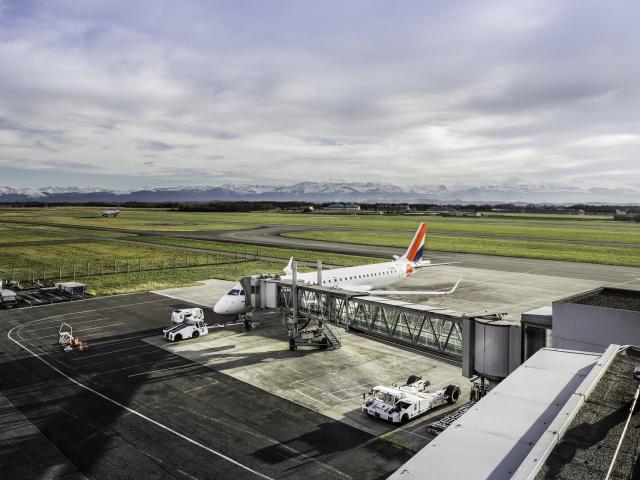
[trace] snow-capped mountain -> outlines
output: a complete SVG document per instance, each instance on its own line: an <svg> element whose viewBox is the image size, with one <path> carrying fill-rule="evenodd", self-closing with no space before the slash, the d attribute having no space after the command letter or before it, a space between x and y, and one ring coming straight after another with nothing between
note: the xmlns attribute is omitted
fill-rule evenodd
<svg viewBox="0 0 640 480"><path fill-rule="evenodd" d="M428 203L447 202L451 203L494 202L563 203L640 203L640 190L631 188L580 188L572 185L508 183L475 186L415 185L403 187L387 183L365 182L307 182L290 185L242 185L226 184L219 186L183 186L139 189L127 191L119 191L101 188L69 187L17 188L8 186L0 188L0 202L70 202L74 203L95 202L119 203L126 202L193 202L216 201L275 201L338 202L343 201L377 203Z"/></svg>

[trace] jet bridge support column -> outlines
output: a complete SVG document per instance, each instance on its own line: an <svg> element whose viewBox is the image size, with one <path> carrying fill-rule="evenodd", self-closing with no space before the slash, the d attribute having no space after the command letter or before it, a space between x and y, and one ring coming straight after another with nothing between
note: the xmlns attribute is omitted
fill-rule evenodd
<svg viewBox="0 0 640 480"><path fill-rule="evenodd" d="M291 295L291 315L285 318L286 324L288 330L290 350L296 350L299 346L327 348L339 348L341 344L340 338L336 333L332 331L330 326L319 319L315 319L311 316L305 315L300 316L299 312L301 307L299 295L297 267L297 263L294 259L291 264L292 272ZM318 262L318 280L321 284L321 262ZM304 298L302 301L302 307L304 310ZM299 325L302 321L303 325ZM302 293L304 296L304 289Z"/></svg>
<svg viewBox="0 0 640 480"><path fill-rule="evenodd" d="M298 305L297 277L297 261L293 260L292 263L292 317L296 330L297 334L297 327Z"/></svg>

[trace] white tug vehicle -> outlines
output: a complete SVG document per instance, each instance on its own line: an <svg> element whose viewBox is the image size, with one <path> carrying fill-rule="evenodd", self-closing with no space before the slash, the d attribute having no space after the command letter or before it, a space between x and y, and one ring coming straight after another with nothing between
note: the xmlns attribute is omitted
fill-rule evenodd
<svg viewBox="0 0 640 480"><path fill-rule="evenodd" d="M204 322L204 315L202 309L198 308L192 308L173 311L171 317L172 325L162 330L164 338L170 341L179 341L190 338L197 338L202 335L205 335L209 333L208 325Z"/></svg>
<svg viewBox="0 0 640 480"><path fill-rule="evenodd" d="M433 409L446 404L454 404L460 396L460 388L455 385L449 385L445 388L430 393L425 390L431 383L415 375L411 375L407 381L406 385L398 387L378 386L373 387L368 398L362 404L362 412L393 423L404 423Z"/></svg>

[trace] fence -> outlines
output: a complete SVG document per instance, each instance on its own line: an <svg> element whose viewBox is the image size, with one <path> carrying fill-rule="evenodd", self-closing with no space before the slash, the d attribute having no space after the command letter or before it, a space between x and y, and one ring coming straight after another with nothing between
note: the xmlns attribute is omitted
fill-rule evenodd
<svg viewBox="0 0 640 480"><path fill-rule="evenodd" d="M253 261L259 259L259 255L245 252L216 252L209 254L191 254L149 258L103 259L94 261L40 265L0 268L0 279L21 282L46 281L61 279L75 279L83 277L135 273L140 272L206 266Z"/></svg>

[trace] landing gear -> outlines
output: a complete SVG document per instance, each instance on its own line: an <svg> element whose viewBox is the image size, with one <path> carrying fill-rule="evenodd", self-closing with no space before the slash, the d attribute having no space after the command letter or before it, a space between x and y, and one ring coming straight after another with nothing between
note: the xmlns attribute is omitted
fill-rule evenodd
<svg viewBox="0 0 640 480"><path fill-rule="evenodd" d="M477 381L474 382L470 392L470 401L477 402L487 394L488 390L488 382L485 383L485 379L481 378L479 382Z"/></svg>
<svg viewBox="0 0 640 480"><path fill-rule="evenodd" d="M245 316L244 321L244 327L246 331L249 331L253 329L254 325L253 321L251 317Z"/></svg>

